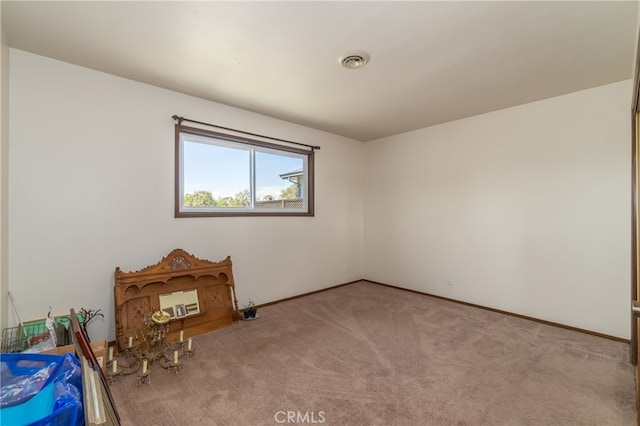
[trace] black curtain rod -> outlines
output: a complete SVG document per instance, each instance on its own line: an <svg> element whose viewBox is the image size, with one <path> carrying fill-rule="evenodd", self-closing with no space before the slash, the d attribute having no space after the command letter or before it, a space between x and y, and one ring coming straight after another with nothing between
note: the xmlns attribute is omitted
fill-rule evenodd
<svg viewBox="0 0 640 426"><path fill-rule="evenodd" d="M212 124L189 119L175 115L173 115L172 118L177 121L180 126L184 121L217 128L229 131L236 132L248 135L277 141L306 147L312 150L319 150L321 146L315 146L283 139L267 136L235 129Z"/></svg>

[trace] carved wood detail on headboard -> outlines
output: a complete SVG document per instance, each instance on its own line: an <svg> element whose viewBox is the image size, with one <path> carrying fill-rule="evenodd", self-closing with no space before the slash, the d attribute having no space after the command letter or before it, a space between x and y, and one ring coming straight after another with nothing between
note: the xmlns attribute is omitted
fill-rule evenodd
<svg viewBox="0 0 640 426"><path fill-rule="evenodd" d="M181 249L175 249L158 263L133 272L122 272L118 266L115 270L115 280L114 295L116 330L116 343L119 351L127 345L130 336L134 337L142 325L145 314L152 310L160 310L160 295L191 293L194 289L197 296L197 313L184 315L174 313L175 317L171 321L165 340L169 341L176 340L182 329L186 338L230 325L240 319L230 256L218 262L199 259Z"/></svg>

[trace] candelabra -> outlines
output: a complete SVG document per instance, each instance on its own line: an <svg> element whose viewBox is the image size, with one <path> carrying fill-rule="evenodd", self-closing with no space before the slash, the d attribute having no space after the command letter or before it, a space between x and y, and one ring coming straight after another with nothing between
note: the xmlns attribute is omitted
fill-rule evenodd
<svg viewBox="0 0 640 426"><path fill-rule="evenodd" d="M128 346L124 348L119 358L113 358L113 347L110 348L107 364L107 375L111 384L118 375L129 375L137 372L137 384L150 383L150 366L156 363L171 373L178 374L182 367L184 358L188 359L194 354L191 338L184 342L184 333L181 329L179 341L165 342L165 337L169 329L170 316L166 312L155 310L144 315L142 326L136 331L135 335L128 338Z"/></svg>

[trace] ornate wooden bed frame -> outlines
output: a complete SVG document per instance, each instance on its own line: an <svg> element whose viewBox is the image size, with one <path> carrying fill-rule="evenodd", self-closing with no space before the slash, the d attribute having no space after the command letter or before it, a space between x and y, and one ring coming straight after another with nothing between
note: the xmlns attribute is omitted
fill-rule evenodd
<svg viewBox="0 0 640 426"><path fill-rule="evenodd" d="M199 259L181 249L175 249L158 263L135 272L122 272L118 266L115 271L115 285L114 289L115 301L116 343L119 351L128 344L129 337L134 337L143 324L145 314L153 310L161 310L161 295L166 299L176 293L179 298L182 293L197 297L197 308L195 302L192 313L186 314L181 307L179 313L174 313L166 337L167 341L176 340L182 329L184 338L207 332L230 325L240 318L230 257L218 262Z"/></svg>

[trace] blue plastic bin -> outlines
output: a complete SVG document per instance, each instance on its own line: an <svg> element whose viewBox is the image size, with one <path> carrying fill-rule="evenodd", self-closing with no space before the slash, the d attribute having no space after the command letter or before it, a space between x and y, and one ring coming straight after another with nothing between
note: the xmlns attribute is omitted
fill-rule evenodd
<svg viewBox="0 0 640 426"><path fill-rule="evenodd" d="M0 355L0 425L5 426L63 426L80 426L84 424L84 417L82 401L82 376L80 363L76 357L70 353L63 355L14 353Z"/></svg>

